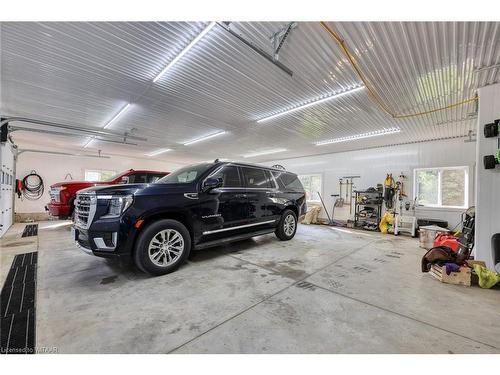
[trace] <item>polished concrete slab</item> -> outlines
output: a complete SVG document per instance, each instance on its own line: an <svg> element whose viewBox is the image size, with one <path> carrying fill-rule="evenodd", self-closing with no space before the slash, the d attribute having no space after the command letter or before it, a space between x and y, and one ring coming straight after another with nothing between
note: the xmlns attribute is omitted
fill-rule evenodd
<svg viewBox="0 0 500 375"><path fill-rule="evenodd" d="M15 253L38 249L37 347L57 347L60 353L420 353L500 353L500 291L441 284L419 270L422 251L416 239L320 226L300 226L295 239L281 243L271 234L231 245L198 252L175 273L153 279L132 268L87 255L76 248L70 240L70 222L40 222L39 236L29 244L7 246L19 239L23 226L16 224L0 242L1 276Z"/></svg>

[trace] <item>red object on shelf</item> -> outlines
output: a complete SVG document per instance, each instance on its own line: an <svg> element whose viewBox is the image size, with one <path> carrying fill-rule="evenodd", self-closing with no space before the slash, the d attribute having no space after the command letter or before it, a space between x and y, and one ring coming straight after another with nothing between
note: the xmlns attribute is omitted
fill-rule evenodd
<svg viewBox="0 0 500 375"><path fill-rule="evenodd" d="M433 247L445 246L451 248L453 252L457 252L459 247L458 238L452 235L448 234L440 233L435 238L433 243Z"/></svg>

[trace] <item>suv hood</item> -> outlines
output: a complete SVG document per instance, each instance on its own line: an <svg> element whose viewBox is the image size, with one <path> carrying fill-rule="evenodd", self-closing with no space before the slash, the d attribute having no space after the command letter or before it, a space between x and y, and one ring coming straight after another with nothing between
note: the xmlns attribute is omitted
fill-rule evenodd
<svg viewBox="0 0 500 375"><path fill-rule="evenodd" d="M79 191L79 193L90 193L94 192L101 195L105 194L108 195L123 195L134 194L139 190L143 189L149 184L124 184L120 185L115 185L93 186Z"/></svg>
<svg viewBox="0 0 500 375"><path fill-rule="evenodd" d="M189 184L165 184L144 183L140 184L128 184L105 186L95 186L79 191L82 193L87 193L94 192L100 195L142 195L146 196L149 195L182 193L187 192L195 192L194 188Z"/></svg>

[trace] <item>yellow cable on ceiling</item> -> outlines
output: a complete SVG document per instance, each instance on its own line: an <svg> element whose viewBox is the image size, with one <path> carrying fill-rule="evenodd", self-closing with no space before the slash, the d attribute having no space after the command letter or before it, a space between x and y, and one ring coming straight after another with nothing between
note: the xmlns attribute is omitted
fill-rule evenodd
<svg viewBox="0 0 500 375"><path fill-rule="evenodd" d="M329 34L333 38L347 58L351 66L368 91L370 96L374 99L378 106L386 113L395 119L401 119L424 115L452 108L476 101L478 100L478 96L456 103L443 107L422 112L410 114L397 114L391 111L383 102L368 83L365 77L357 65L344 40L324 22L320 22L321 25Z"/></svg>

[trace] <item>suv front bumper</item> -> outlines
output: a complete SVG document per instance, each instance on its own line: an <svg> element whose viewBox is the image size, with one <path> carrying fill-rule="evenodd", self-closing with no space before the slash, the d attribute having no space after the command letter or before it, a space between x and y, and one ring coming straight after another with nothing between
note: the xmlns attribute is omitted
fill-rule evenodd
<svg viewBox="0 0 500 375"><path fill-rule="evenodd" d="M93 233L86 229L73 225L71 233L72 239L81 250L90 255L94 255L104 257L117 257L123 255L116 251L118 246L118 231L98 232Z"/></svg>

